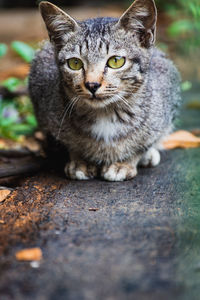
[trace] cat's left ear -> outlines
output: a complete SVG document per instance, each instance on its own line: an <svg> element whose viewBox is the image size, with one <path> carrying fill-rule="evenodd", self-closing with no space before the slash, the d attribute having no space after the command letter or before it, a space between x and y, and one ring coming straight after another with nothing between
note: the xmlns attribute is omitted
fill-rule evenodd
<svg viewBox="0 0 200 300"><path fill-rule="evenodd" d="M148 48L155 42L156 28L157 14L157 10L155 5L154 0L135 0L133 4L129 7L121 17L118 22L117 25L118 28L122 28L126 30L127 31L132 31L138 35L142 46Z"/></svg>
<svg viewBox="0 0 200 300"><path fill-rule="evenodd" d="M46 1L42 1L39 6L40 11L44 21L47 28L50 39L55 45L59 47L65 41L65 37L67 37L71 34L78 30L79 26L76 21L62 10L55 5L51 3Z"/></svg>

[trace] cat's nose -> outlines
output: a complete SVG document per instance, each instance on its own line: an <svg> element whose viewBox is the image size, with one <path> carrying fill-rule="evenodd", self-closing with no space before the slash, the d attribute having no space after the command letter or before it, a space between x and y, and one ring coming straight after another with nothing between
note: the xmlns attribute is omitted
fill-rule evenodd
<svg viewBox="0 0 200 300"><path fill-rule="evenodd" d="M96 82L86 82L85 85L86 88L94 95L97 90L101 85L100 83Z"/></svg>

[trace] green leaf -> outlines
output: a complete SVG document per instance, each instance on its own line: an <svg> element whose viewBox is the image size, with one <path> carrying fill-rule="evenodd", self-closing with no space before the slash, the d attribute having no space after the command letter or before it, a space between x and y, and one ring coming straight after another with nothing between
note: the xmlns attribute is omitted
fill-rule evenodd
<svg viewBox="0 0 200 300"><path fill-rule="evenodd" d="M182 91L187 91L191 89L192 87L192 83L189 81L184 81L183 83L182 81L181 87Z"/></svg>
<svg viewBox="0 0 200 300"><path fill-rule="evenodd" d="M12 91L16 90L16 89L20 84L21 86L22 81L20 79L13 77L11 77L1 82L1 86L2 85L5 87L10 91Z"/></svg>
<svg viewBox="0 0 200 300"><path fill-rule="evenodd" d="M27 115L26 119L27 123L33 127L37 127L37 123L36 119L34 115L29 115L31 114Z"/></svg>
<svg viewBox="0 0 200 300"><path fill-rule="evenodd" d="M0 43L0 57L4 56L6 54L7 50L7 45L2 43Z"/></svg>
<svg viewBox="0 0 200 300"><path fill-rule="evenodd" d="M8 127L12 125L13 124L15 123L13 122L17 121L13 118L2 118L0 124L1 127Z"/></svg>
<svg viewBox="0 0 200 300"><path fill-rule="evenodd" d="M188 3L188 7L194 17L197 18L198 16L198 8L197 3L189 2Z"/></svg>
<svg viewBox="0 0 200 300"><path fill-rule="evenodd" d="M25 43L18 41L13 41L11 44L11 48L21 57L27 62L30 63L32 60L34 56L35 51L34 50L34 49Z"/></svg>
<svg viewBox="0 0 200 300"><path fill-rule="evenodd" d="M14 124L11 126L10 127L11 132L13 132L18 135L21 134L27 134L32 133L33 129L29 126L31 125L25 124Z"/></svg>

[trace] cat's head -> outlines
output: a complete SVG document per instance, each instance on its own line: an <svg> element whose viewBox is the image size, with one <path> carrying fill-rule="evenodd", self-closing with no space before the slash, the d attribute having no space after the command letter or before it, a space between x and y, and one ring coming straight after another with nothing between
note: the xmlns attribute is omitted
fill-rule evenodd
<svg viewBox="0 0 200 300"><path fill-rule="evenodd" d="M104 107L112 103L119 103L127 101L130 95L136 94L144 82L147 72L149 64L150 50L155 40L155 31L157 14L154 0L136 0L122 16L119 20L111 18L99 18L78 22L56 6L48 2L40 2L40 10L48 31L51 42L54 44L56 50L57 62L61 72L65 89L69 96L74 100L81 101L95 108Z"/></svg>

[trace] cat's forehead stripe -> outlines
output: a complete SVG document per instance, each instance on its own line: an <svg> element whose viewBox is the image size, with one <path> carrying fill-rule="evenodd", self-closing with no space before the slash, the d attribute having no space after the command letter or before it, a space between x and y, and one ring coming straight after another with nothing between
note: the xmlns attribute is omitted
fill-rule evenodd
<svg viewBox="0 0 200 300"><path fill-rule="evenodd" d="M109 53L110 45L109 41L104 40L99 37L92 41L92 40L88 38L83 40L83 41L79 46L79 51L80 55L87 54L90 52L94 52L95 51L100 54L107 54Z"/></svg>
<svg viewBox="0 0 200 300"><path fill-rule="evenodd" d="M82 45L79 45L79 50L81 56L82 54Z"/></svg>
<svg viewBox="0 0 200 300"><path fill-rule="evenodd" d="M89 19L84 22L83 21L84 27L84 31L82 44L84 44L83 48L87 49L88 50L93 50L95 49L99 51L104 52L108 54L109 50L109 41L110 37L111 27L114 23L116 23L117 19L113 18L98 18L94 19Z"/></svg>

